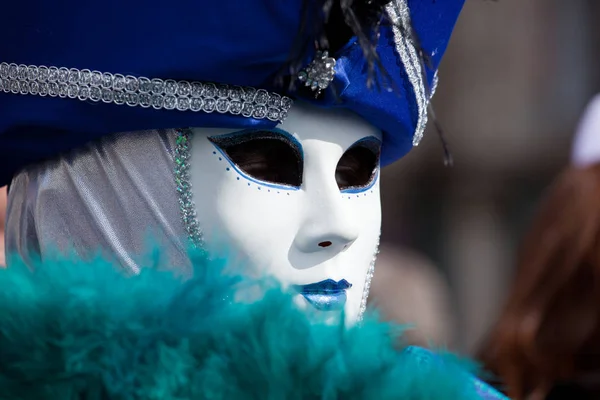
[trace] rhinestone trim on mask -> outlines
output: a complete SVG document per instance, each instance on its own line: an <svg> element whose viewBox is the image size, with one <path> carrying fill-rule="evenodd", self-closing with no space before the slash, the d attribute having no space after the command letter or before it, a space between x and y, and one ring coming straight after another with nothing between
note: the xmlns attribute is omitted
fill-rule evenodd
<svg viewBox="0 0 600 400"><path fill-rule="evenodd" d="M377 257L379 253L379 246L380 242L378 238L375 251L368 270L365 280L365 285L363 291L359 313L358 318L358 322L362 321L365 312L367 308L367 302L370 290L372 278L373 278Z"/></svg>
<svg viewBox="0 0 600 400"><path fill-rule="evenodd" d="M191 188L190 167L191 142L190 137L192 133L190 128L176 130L176 144L174 152L175 171L175 178L177 190L179 197L179 203L182 221L185 230L192 245L196 248L200 248L204 245L203 236L197 218L196 209Z"/></svg>
<svg viewBox="0 0 600 400"><path fill-rule="evenodd" d="M66 98L123 105L161 110L171 110L226 114L239 115L256 119L268 119L275 122L280 122L284 120L293 102L290 98L261 89L210 83L154 79L93 71L53 67L17 65L17 64L0 63L0 89L6 93Z"/></svg>

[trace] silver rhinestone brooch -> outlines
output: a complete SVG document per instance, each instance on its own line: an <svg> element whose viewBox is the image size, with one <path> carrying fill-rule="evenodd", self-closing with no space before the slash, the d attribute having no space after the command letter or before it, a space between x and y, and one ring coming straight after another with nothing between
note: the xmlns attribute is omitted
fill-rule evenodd
<svg viewBox="0 0 600 400"><path fill-rule="evenodd" d="M328 55L328 51L318 51L316 54L315 59L305 68L299 72L298 79L313 91L315 91L317 97L321 92L322 90L326 89L334 78L335 71L334 71L336 60Z"/></svg>

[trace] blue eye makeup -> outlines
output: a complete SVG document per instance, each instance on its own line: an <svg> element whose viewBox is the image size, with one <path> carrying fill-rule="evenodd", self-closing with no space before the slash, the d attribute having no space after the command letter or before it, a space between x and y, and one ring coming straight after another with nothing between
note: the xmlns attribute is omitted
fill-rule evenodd
<svg viewBox="0 0 600 400"><path fill-rule="evenodd" d="M240 175L253 182L267 186L285 190L298 190L301 186L303 179L304 156L301 144L288 132L277 128L269 130L261 130L251 129L207 138ZM336 167L335 176L339 188L342 193L361 193L372 187L378 176L381 147L381 141L374 137L366 137L354 143L341 157Z"/></svg>
<svg viewBox="0 0 600 400"><path fill-rule="evenodd" d="M283 189L294 190L299 189L302 183L304 158L301 144L289 133L280 129L272 129L270 130L246 130L218 136L209 137L208 140L212 143L240 174L252 181L266 185Z"/></svg>
<svg viewBox="0 0 600 400"><path fill-rule="evenodd" d="M336 169L336 179L339 188L342 193L359 193L370 189L376 181L378 175L381 149L381 141L374 137L366 137L356 142L343 154L338 163Z"/></svg>

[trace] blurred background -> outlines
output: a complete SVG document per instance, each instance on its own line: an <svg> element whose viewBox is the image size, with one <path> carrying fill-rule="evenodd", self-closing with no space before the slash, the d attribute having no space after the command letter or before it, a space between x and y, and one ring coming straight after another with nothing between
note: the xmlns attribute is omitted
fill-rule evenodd
<svg viewBox="0 0 600 400"><path fill-rule="evenodd" d="M454 168L444 168L440 141L431 123L421 145L398 163L384 170L382 175L383 217L382 248L374 279L371 301L377 303L388 317L403 321L414 321L418 324L411 340L421 344L446 345L453 349L473 354L503 306L514 270L517 246L545 187L568 162L572 138L579 118L590 98L600 90L600 27L596 22L600 14L600 3L596 0L501 0L497 1L467 0L440 70L440 84L433 102L440 122L445 130L455 161Z"/></svg>

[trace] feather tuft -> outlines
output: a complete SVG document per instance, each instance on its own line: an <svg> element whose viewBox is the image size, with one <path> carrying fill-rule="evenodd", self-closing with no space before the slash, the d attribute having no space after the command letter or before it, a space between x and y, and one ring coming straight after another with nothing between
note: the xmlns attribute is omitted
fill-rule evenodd
<svg viewBox="0 0 600 400"><path fill-rule="evenodd" d="M9 268L0 272L0 399L143 399L148 400L183 399L407 399L468 400L477 398L470 377L464 372L462 363L442 354L437 362L424 364L410 353L394 347L395 338L401 331L400 327L380 322L372 314L359 326L350 328L326 323L297 309L291 297L270 282L258 282L231 272L226 260L211 260L202 253L193 256L194 274L186 278L165 272L165 268L146 268L137 276L125 276L105 260L83 261L56 257L40 263L32 270L13 258ZM261 285L265 291L262 299L254 302L232 301L247 285Z"/></svg>

